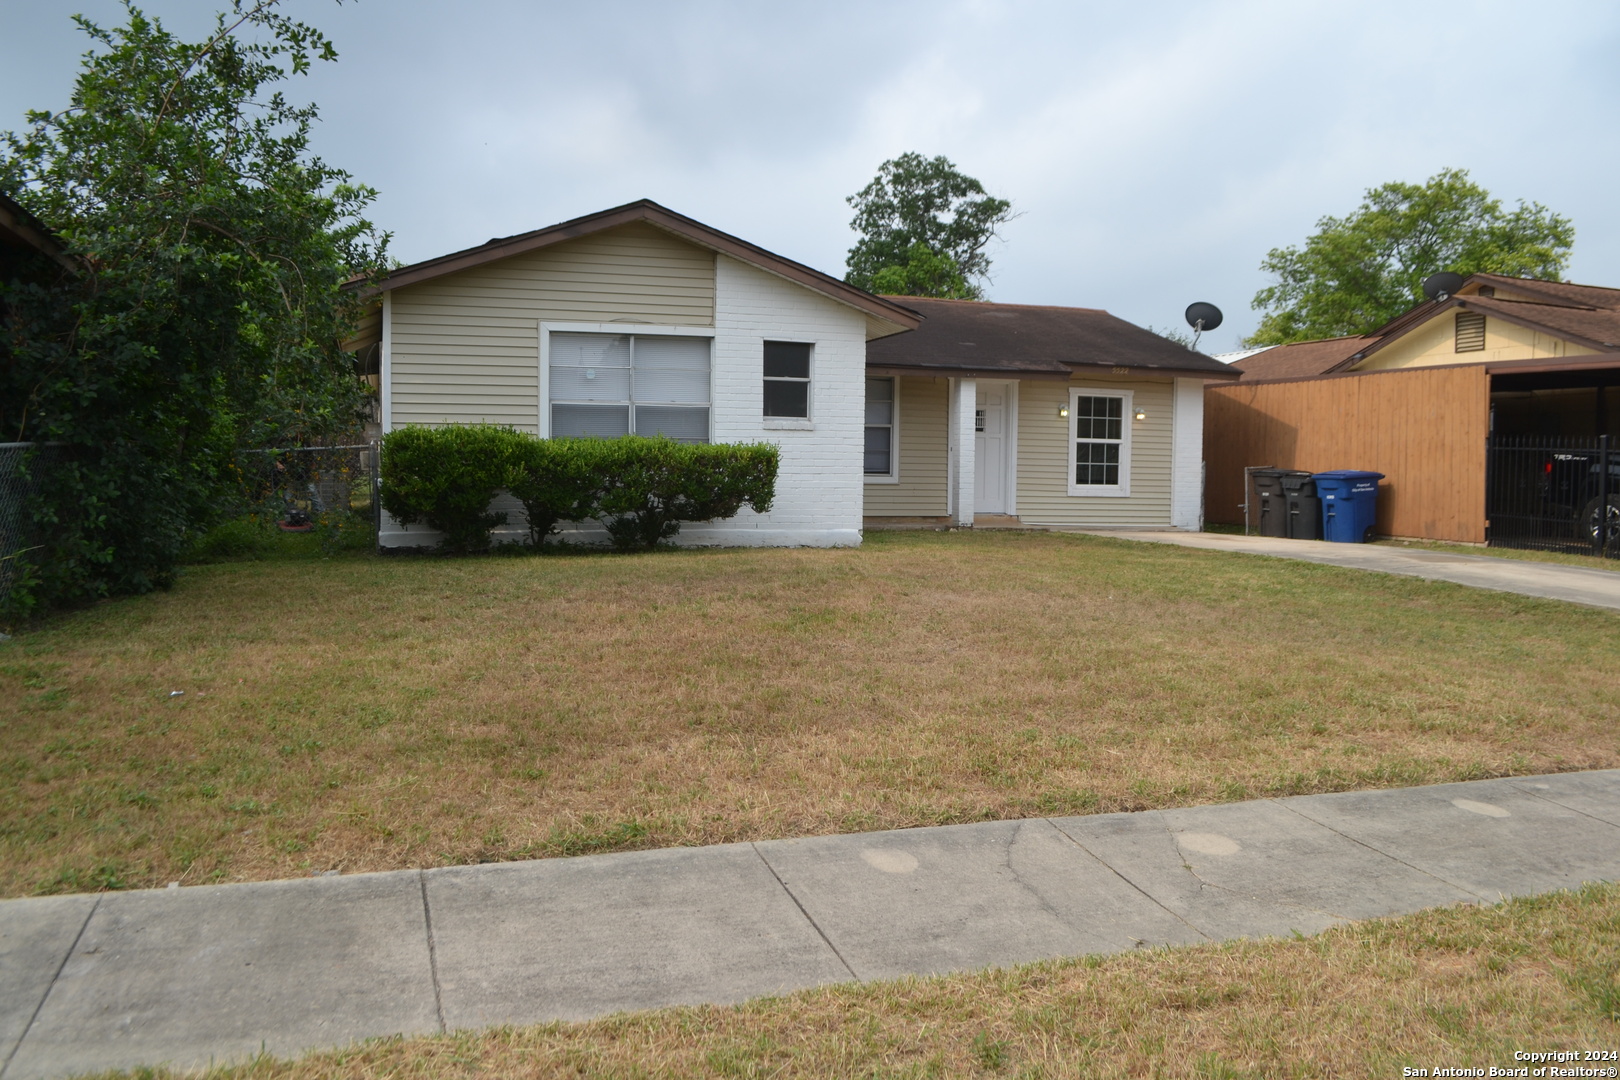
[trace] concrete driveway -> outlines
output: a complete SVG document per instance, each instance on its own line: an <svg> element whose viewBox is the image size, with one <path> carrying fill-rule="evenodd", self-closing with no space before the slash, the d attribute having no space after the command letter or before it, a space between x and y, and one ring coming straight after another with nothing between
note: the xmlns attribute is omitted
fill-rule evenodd
<svg viewBox="0 0 1620 1080"><path fill-rule="evenodd" d="M1586 567L1376 545L1351 544L1210 533L1192 533L1164 530L1075 530L1094 535L1202 549L1260 555L1439 580L1475 587L1620 610L1620 570Z"/></svg>

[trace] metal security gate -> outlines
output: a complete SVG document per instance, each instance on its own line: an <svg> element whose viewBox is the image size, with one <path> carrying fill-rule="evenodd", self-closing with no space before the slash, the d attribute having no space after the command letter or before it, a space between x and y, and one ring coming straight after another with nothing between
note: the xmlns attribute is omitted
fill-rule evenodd
<svg viewBox="0 0 1620 1080"><path fill-rule="evenodd" d="M1489 544L1493 546L1597 555L1620 559L1620 454L1606 437L1499 436L1487 440L1486 499Z"/></svg>

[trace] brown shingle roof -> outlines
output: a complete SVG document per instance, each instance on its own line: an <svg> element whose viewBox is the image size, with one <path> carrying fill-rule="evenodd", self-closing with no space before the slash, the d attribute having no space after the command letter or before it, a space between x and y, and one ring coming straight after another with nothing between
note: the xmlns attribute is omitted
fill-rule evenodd
<svg viewBox="0 0 1620 1080"><path fill-rule="evenodd" d="M1027 305L893 296L884 298L913 310L925 318L920 327L912 332L867 343L867 364L872 368L950 375L1065 378L1078 369L1123 367L1142 374L1193 375L1217 378L1236 378L1229 366L1098 309Z"/></svg>
<svg viewBox="0 0 1620 1080"><path fill-rule="evenodd" d="M1235 362L1230 366L1242 372L1242 382L1312 377L1324 374L1343 363L1375 338L1357 335L1280 345Z"/></svg>

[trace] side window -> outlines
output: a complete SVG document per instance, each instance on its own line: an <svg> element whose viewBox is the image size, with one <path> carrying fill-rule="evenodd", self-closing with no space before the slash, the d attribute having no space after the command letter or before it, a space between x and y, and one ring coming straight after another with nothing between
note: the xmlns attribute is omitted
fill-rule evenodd
<svg viewBox="0 0 1620 1080"><path fill-rule="evenodd" d="M895 400L895 379L891 377L868 377L866 381L864 455L864 472L867 477L886 477L894 475L895 456L894 435Z"/></svg>
<svg viewBox="0 0 1620 1080"><path fill-rule="evenodd" d="M770 418L810 418L810 383L812 346L807 343L778 342L766 341L764 345L763 416Z"/></svg>

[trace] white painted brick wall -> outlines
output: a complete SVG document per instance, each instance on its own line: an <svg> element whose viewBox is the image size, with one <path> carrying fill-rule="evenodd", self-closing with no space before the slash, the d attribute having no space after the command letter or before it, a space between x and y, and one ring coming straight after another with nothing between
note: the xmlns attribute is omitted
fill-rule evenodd
<svg viewBox="0 0 1620 1080"><path fill-rule="evenodd" d="M864 494L862 466L865 382L865 318L861 313L754 267L722 255L716 265L716 332L713 375L713 433L716 442L769 441L782 448L775 507L763 516L744 509L736 518L710 525L683 525L681 539L691 543L830 545L859 544ZM763 416L763 343L766 339L813 342L810 427L801 429L770 426Z"/></svg>

